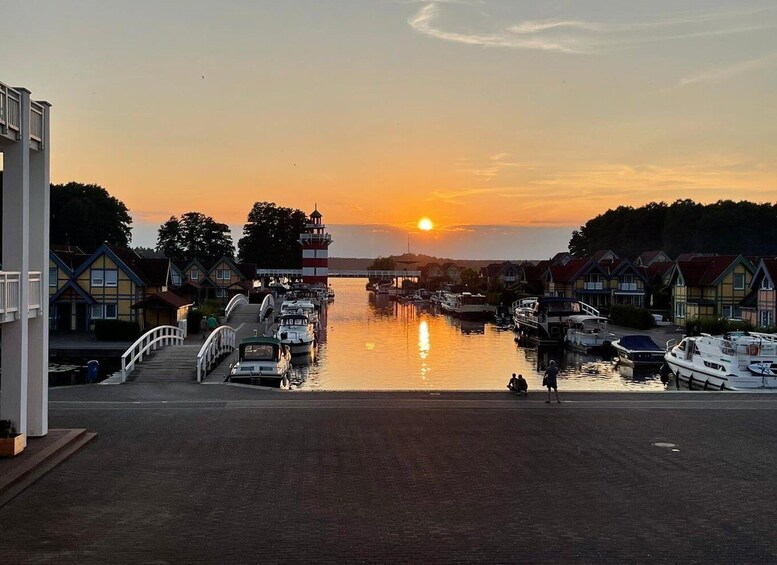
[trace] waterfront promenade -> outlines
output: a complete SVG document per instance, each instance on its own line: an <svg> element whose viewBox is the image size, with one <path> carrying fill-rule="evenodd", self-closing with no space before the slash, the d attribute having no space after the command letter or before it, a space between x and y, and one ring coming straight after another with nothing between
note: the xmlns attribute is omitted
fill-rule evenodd
<svg viewBox="0 0 777 565"><path fill-rule="evenodd" d="M777 543L775 534L777 396L763 394L686 392L646 393L560 393L565 403L546 405L539 390L520 400L506 393L314 393L270 391L231 386L176 383L52 388L50 415L52 428L87 428L100 436L0 509L0 563L357 563L666 562L775 562Z"/></svg>

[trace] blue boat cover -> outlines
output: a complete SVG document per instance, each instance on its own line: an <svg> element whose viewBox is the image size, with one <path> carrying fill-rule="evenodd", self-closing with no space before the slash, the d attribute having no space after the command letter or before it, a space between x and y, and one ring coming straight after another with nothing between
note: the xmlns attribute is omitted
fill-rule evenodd
<svg viewBox="0 0 777 565"><path fill-rule="evenodd" d="M629 335L621 337L618 341L619 345L628 350L633 351L663 351L663 349L652 340L649 336L643 335Z"/></svg>

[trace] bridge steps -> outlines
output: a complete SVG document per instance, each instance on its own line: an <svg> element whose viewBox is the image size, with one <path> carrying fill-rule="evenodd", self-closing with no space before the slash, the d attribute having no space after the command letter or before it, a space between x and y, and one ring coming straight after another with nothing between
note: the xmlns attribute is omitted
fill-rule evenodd
<svg viewBox="0 0 777 565"><path fill-rule="evenodd" d="M137 382L151 382L192 381L196 380L196 360L201 344L195 345L177 345L167 347L155 352L148 358L139 363L128 377L128 381Z"/></svg>

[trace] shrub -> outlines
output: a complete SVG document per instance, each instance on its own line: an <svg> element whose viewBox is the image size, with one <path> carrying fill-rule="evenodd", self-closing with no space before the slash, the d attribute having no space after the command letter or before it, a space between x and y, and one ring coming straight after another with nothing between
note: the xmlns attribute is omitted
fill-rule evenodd
<svg viewBox="0 0 777 565"><path fill-rule="evenodd" d="M644 330L653 327L655 324L653 317L648 310L627 305L611 305L609 315L613 324L621 326Z"/></svg>
<svg viewBox="0 0 777 565"><path fill-rule="evenodd" d="M134 322L119 320L96 320L94 330L96 339L100 341L132 341L136 339L140 336L140 326L138 322Z"/></svg>
<svg viewBox="0 0 777 565"><path fill-rule="evenodd" d="M14 425L11 420L0 420L0 438L10 438L14 437L18 435Z"/></svg>
<svg viewBox="0 0 777 565"><path fill-rule="evenodd" d="M709 317L697 318L699 317L686 320L685 333L690 336L696 336L705 333L715 335L723 334L732 331L749 331L754 328L750 323L740 320L732 320L724 318L713 318Z"/></svg>

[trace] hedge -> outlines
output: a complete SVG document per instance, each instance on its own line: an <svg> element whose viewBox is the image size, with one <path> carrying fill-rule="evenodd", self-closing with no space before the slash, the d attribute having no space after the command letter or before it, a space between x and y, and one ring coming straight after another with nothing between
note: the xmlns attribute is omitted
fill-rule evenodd
<svg viewBox="0 0 777 565"><path fill-rule="evenodd" d="M138 322L134 322L119 320L96 320L94 323L94 331L96 339L100 341L133 341L140 336L140 326Z"/></svg>
<svg viewBox="0 0 777 565"><path fill-rule="evenodd" d="M621 326L644 330L653 327L655 323L653 316L648 310L627 305L611 305L609 315L613 324Z"/></svg>
<svg viewBox="0 0 777 565"><path fill-rule="evenodd" d="M710 317L698 318L699 317L686 320L685 333L690 336L696 336L705 333L713 335L721 335L727 332L734 331L748 331L753 330L753 326L747 322L740 320L732 320L724 318L714 318Z"/></svg>

